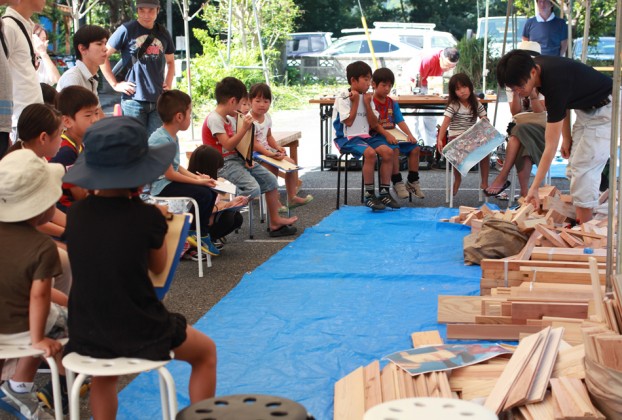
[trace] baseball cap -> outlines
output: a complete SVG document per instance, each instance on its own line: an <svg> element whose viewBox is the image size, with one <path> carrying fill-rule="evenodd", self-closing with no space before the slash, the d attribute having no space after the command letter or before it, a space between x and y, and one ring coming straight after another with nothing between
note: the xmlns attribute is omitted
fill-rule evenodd
<svg viewBox="0 0 622 420"><path fill-rule="evenodd" d="M161 7L160 2L159 0L137 0L136 7L149 8L156 8Z"/></svg>

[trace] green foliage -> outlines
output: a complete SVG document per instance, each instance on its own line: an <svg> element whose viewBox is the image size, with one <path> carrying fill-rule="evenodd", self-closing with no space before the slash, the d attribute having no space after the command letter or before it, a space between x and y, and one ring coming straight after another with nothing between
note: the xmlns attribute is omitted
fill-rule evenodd
<svg viewBox="0 0 622 420"><path fill-rule="evenodd" d="M468 40L465 36L458 44L457 47L460 52L460 59L455 71L466 73L471 79L474 85L475 91L483 91L491 89L496 89L496 75L495 70L499 59L491 59L489 53L487 63L488 73L486 83L486 90L482 86L482 74L484 50L484 40L472 38Z"/></svg>

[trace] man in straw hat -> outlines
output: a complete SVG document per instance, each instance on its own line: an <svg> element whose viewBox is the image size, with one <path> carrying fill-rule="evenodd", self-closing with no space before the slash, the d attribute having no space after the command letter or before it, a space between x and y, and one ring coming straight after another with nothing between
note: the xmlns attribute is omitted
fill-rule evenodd
<svg viewBox="0 0 622 420"><path fill-rule="evenodd" d="M612 79L582 63L562 57L540 55L534 58L528 51L514 50L502 57L497 67L497 79L500 86L510 88L514 94L526 98L535 90L546 97L547 117L545 132L545 146L536 175L525 200L539 206L538 190L548 171L558 149L560 135L564 135L561 150L563 158L569 158L570 189L578 220L582 223L592 220L594 208L598 205L600 179L602 171L609 157L612 109L611 105ZM576 120L571 134L569 110L575 109Z"/></svg>
<svg viewBox="0 0 622 420"><path fill-rule="evenodd" d="M187 361L192 367L189 390L192 403L214 396L216 383L216 347L211 339L188 325L182 315L169 312L158 299L148 274L148 269L159 274L165 267L167 251L164 240L167 229L167 223L161 211L154 206L145 204L136 196L141 186L158 178L171 164L176 151L175 143L149 147L146 128L137 120L130 117L116 117L101 120L90 126L84 137L84 150L63 180L92 191L90 195L76 203L69 209L65 234L74 277L69 303L71 336L65 351L102 358L135 357L153 360L169 360L173 350L175 358ZM117 409L116 390L117 377L94 377L92 383L90 399L93 418L115 418Z"/></svg>
<svg viewBox="0 0 622 420"><path fill-rule="evenodd" d="M56 339L66 337L67 311L58 303L66 305L66 296L52 289L53 278L61 273L61 265L56 245L50 237L38 231L36 227L50 221L55 211L55 205L61 195L61 179L64 174L63 165L47 163L30 150L22 149L11 153L0 161L0 265L2 269L0 276L0 344L30 345L43 351L46 357L60 354L63 345ZM0 386L0 408L17 416L28 418L54 418L43 410L33 389L33 381L41 359L28 357L19 359L13 376Z"/></svg>

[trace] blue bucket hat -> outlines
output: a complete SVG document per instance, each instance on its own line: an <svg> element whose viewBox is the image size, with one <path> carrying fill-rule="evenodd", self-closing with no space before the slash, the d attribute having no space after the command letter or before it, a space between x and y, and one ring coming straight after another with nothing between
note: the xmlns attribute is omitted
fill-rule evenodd
<svg viewBox="0 0 622 420"><path fill-rule="evenodd" d="M144 126L136 119L132 117L108 117L95 123L87 129L83 139L84 150L77 159L74 165L70 167L62 181L92 190L100 189L135 188L152 182L164 173L172 163L176 152L176 145L172 143L149 148L147 132Z"/></svg>

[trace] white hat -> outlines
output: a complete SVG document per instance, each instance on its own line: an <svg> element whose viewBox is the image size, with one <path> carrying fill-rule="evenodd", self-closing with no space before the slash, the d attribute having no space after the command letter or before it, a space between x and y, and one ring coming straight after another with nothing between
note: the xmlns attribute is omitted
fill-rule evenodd
<svg viewBox="0 0 622 420"><path fill-rule="evenodd" d="M0 162L0 222L18 222L28 220L43 213L57 202L62 194L62 177L65 172L63 165L59 164L47 163L30 150L23 149L7 154Z"/></svg>
<svg viewBox="0 0 622 420"><path fill-rule="evenodd" d="M526 50L538 53L539 55L541 52L541 46L538 42L532 41L522 41L518 44L517 49L524 50Z"/></svg>

